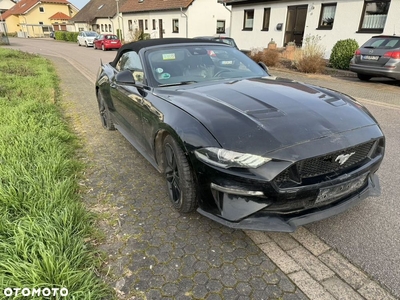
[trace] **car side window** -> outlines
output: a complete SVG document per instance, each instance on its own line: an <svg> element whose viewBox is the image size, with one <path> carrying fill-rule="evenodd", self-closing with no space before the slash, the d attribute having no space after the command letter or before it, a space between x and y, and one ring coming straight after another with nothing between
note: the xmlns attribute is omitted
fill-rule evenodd
<svg viewBox="0 0 400 300"><path fill-rule="evenodd" d="M118 71L128 70L132 71L133 76L136 82L138 82L143 83L144 79L143 67L139 56L135 51L131 51L123 54L119 60L116 67Z"/></svg>

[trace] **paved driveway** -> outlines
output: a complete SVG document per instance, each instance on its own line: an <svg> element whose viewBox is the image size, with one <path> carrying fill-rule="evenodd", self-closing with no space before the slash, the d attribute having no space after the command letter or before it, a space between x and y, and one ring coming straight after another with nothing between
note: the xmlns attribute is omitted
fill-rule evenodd
<svg viewBox="0 0 400 300"><path fill-rule="evenodd" d="M109 240L103 246L110 254L110 279L118 290L128 295L146 295L150 298L155 297L202 298L249 299L273 298L296 299L308 298L293 283L280 269L241 231L235 231L220 226L196 214L181 216L170 208L165 191L162 177L116 132L103 132L98 119L93 82L101 60L107 62L113 59L115 52L106 52L50 40L11 39L11 47L48 56L55 62L62 80L68 112L74 126L89 146L85 158L91 163L86 184L88 188L87 201L104 216L103 225L108 231ZM309 230L325 241L330 249L336 250L388 288L400 299L400 226L399 185L400 88L397 84L385 81L363 83L351 78L334 78L318 75L305 75L272 70L273 74L321 85L348 93L367 106L379 121L387 137L387 148L386 157L379 172L383 193L379 198L370 198L355 208L339 216L307 226ZM286 240L290 235L249 234L269 251L273 252L274 248L266 246L270 237L285 250L282 240ZM290 253L290 246L287 251L291 257L296 257L296 253Z"/></svg>

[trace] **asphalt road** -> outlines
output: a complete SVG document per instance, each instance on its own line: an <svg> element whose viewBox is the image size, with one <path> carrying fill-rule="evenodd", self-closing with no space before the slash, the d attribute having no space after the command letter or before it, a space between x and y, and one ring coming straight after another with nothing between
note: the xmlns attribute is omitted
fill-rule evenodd
<svg viewBox="0 0 400 300"><path fill-rule="evenodd" d="M272 74L327 87L346 93L354 97L366 106L373 114L380 124L387 138L386 156L378 173L381 182L382 192L381 197L368 198L358 206L338 216L307 226L308 229L317 235L328 244L346 257L353 263L359 266L372 277L390 289L400 299L400 192L399 187L400 179L400 84L389 80L373 80L369 82L361 82L351 77L331 77L320 75L307 75L284 72L273 69ZM11 45L7 47L38 54L52 56L58 56L64 58L81 72L90 81L94 82L101 61L106 62L113 60L116 52L112 51L105 52L91 48L78 47L77 44L73 44L43 39L23 39L11 38ZM79 93L79 82L77 82L77 90Z"/></svg>

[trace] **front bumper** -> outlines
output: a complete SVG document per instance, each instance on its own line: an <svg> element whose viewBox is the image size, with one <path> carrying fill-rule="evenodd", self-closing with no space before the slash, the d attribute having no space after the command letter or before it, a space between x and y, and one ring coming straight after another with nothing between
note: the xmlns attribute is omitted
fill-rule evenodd
<svg viewBox="0 0 400 300"><path fill-rule="evenodd" d="M239 221L231 221L210 213L200 208L198 210L199 213L219 223L232 228L238 229L285 232L291 232L295 231L297 227L333 216L343 212L356 205L369 196L376 196L380 195L380 187L379 180L376 174L369 174L367 177L367 182L365 186L358 191L325 206L312 208L298 212L287 214L272 213L264 210L262 206L266 207L269 206L258 202L250 203L247 199L242 207L236 206L235 209L250 207L256 205L260 210L253 214ZM238 199L234 197L230 197L232 202Z"/></svg>

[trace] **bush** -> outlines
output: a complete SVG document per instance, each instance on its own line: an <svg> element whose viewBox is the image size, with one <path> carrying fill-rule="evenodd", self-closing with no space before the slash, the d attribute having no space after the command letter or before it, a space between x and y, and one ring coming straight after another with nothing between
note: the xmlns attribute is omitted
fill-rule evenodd
<svg viewBox="0 0 400 300"><path fill-rule="evenodd" d="M319 35L313 36L308 34L304 40L302 49L300 53L296 53L295 64L296 68L300 71L306 73L323 73L326 67L326 63L324 58L325 48L320 44L321 38Z"/></svg>
<svg viewBox="0 0 400 300"><path fill-rule="evenodd" d="M346 70L349 69L349 65L350 61L353 56L355 51L359 48L359 46L356 40L352 39L347 39L345 40L340 40L334 45L329 61L333 68Z"/></svg>
<svg viewBox="0 0 400 300"><path fill-rule="evenodd" d="M68 32L67 31L66 36L67 41L72 42L77 42L77 38L79 33L77 32Z"/></svg>
<svg viewBox="0 0 400 300"><path fill-rule="evenodd" d="M303 56L296 64L296 68L300 71L306 73L324 73L325 67L326 67L326 63L324 59L319 55L313 55L309 56Z"/></svg>
<svg viewBox="0 0 400 300"><path fill-rule="evenodd" d="M277 65L279 61L280 57L278 51L273 49L265 49L261 51L251 51L250 58L251 58L257 63L261 61L269 67L273 67Z"/></svg>

